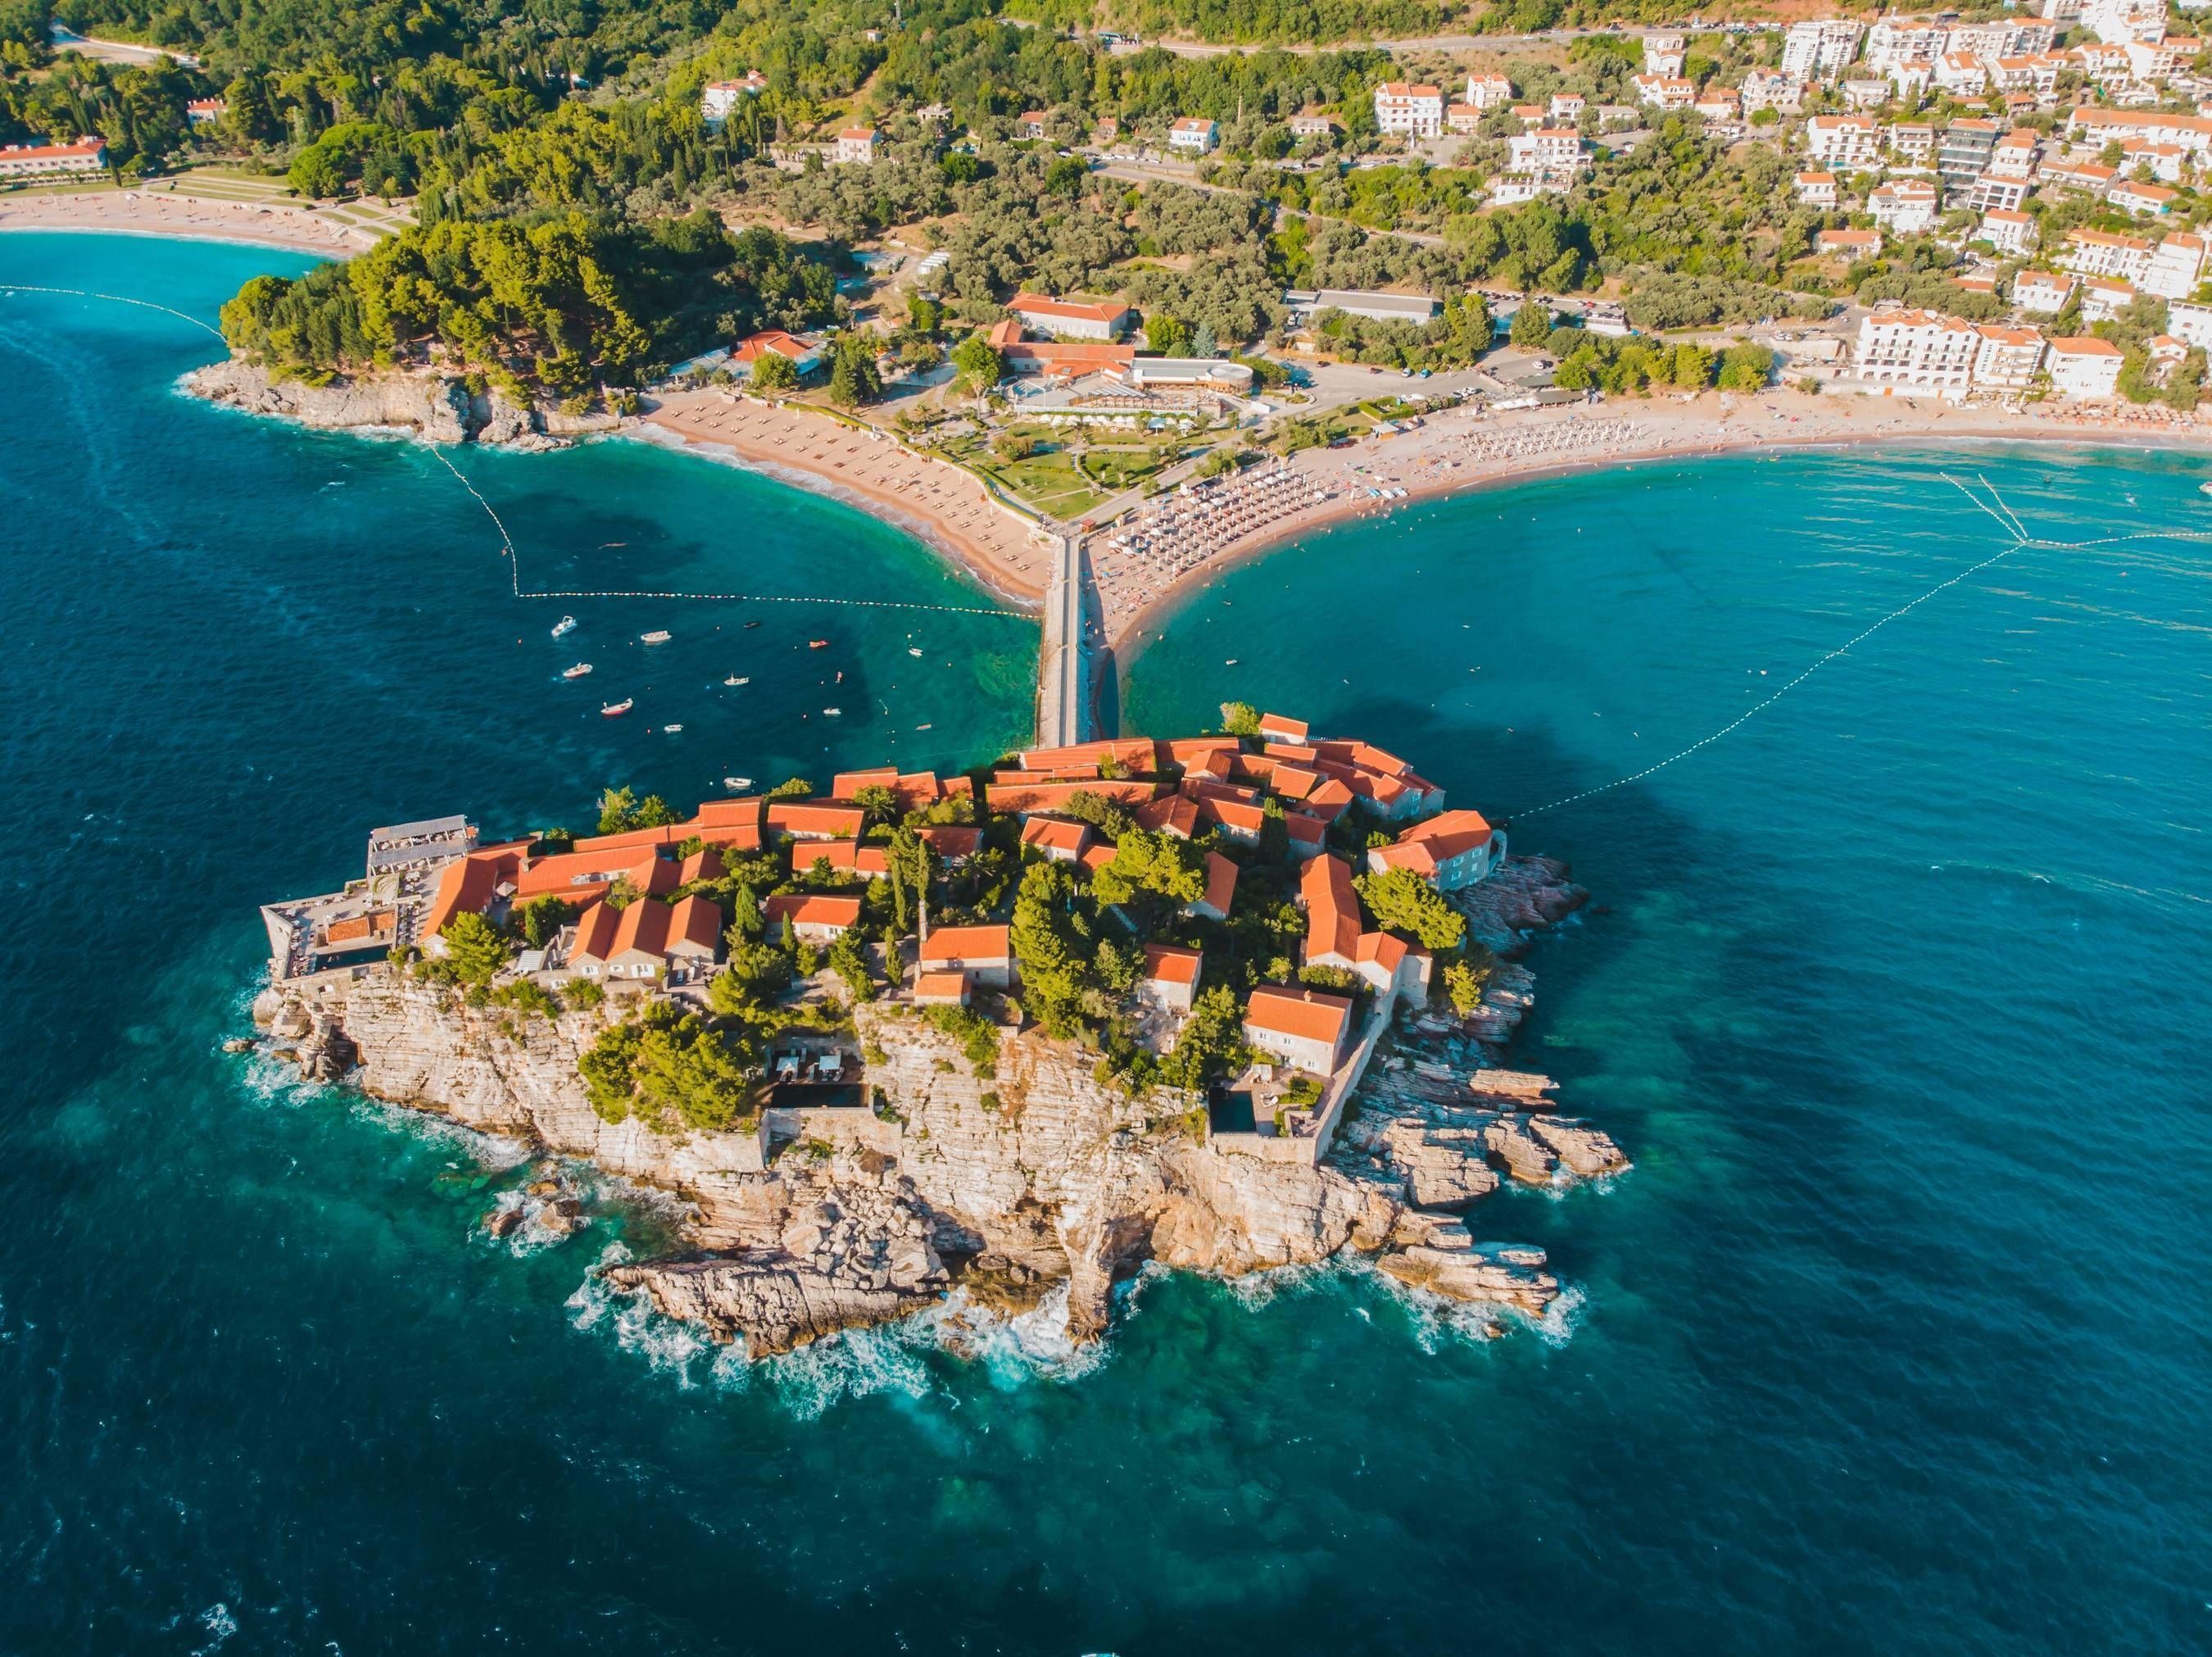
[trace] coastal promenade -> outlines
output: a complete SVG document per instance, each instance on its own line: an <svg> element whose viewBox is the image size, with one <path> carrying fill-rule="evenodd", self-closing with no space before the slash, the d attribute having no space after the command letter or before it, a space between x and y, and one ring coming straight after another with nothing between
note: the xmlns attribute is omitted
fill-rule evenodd
<svg viewBox="0 0 2212 1657"><path fill-rule="evenodd" d="M1079 536L1062 534L1046 595L1043 632L1040 652L1037 732L1039 743L1047 746L1072 745L1092 739L1097 719L1091 710L1091 655L1085 624L1087 562Z"/></svg>

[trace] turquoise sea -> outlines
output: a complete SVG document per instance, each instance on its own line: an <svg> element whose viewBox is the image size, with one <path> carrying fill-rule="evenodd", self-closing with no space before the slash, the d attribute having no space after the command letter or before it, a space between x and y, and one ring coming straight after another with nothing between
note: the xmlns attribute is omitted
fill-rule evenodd
<svg viewBox="0 0 2212 1657"><path fill-rule="evenodd" d="M2212 1646L2212 1317L2205 986L2212 973L2212 549L2144 535L2212 528L2197 459L2016 448L1750 457L1533 482L1338 530L1231 573L1176 613L1121 686L1127 727L1187 728L1234 695L1379 738L1577 870L1594 907L1534 951L1542 1000L1523 1051L1638 1159L1609 1190L1497 1198L1477 1229L1543 1243L1577 1290L1569 1316L1484 1345L1347 1269L1262 1284L1143 1279L1103 1349L1073 1355L1026 1327L956 1357L925 1327L866 1335L749 1371L595 1291L590 1265L663 1233L657 1211L606 1191L580 1238L518 1254L478 1224L518 1170L501 1149L223 1057L261 965L258 901L325 887L354 868L370 825L465 807L491 829L582 820L600 787L629 780L678 799L876 758L956 764L1024 729L1036 627L1018 618L789 605L521 600L484 511L416 445L301 431L203 408L169 389L216 342L164 312L21 292L0 299L0 365L15 416L0 520L1 845L15 929L0 1045L0 1653L504 1652L2187 1652ZM921 546L835 504L647 446L610 442L550 456L457 455L514 536L529 588L726 590L989 607ZM246 274L300 261L235 247L0 235L0 279L149 299L205 319ZM1942 474L1993 489L2045 540L1928 600L1687 759L1568 807L1534 808L1643 769L1723 727L1865 627L2009 543Z"/></svg>

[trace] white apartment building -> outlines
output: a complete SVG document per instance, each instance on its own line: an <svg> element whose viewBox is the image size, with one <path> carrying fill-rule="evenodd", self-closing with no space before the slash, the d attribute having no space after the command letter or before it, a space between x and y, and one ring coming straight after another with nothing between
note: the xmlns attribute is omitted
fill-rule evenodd
<svg viewBox="0 0 2212 1657"><path fill-rule="evenodd" d="M1894 155L1916 166L1924 166L1934 155L1936 149L1936 135L1933 126L1923 123L1900 123L1891 128L1887 136L1888 147Z"/></svg>
<svg viewBox="0 0 2212 1657"><path fill-rule="evenodd" d="M2033 248L2036 238L2036 221L2026 212L2015 210L1993 209L1984 211L1980 222L1981 234L1999 253L2014 257L2024 257Z"/></svg>
<svg viewBox="0 0 2212 1657"><path fill-rule="evenodd" d="M2124 355L2118 347L2107 341L2092 337L2057 338L2049 342L2046 358L2052 387L2069 396L2095 399L2113 396Z"/></svg>
<svg viewBox="0 0 2212 1657"><path fill-rule="evenodd" d="M7 178L77 174L98 174L106 168L106 142L99 137L82 137L73 143L12 145L0 147L0 178Z"/></svg>
<svg viewBox="0 0 2212 1657"><path fill-rule="evenodd" d="M2029 180L1984 174L1975 180L1967 190L1965 204L1976 213L1985 213L1993 210L2014 210L2021 208L2031 187Z"/></svg>
<svg viewBox="0 0 2212 1657"><path fill-rule="evenodd" d="M752 70L743 80L730 80L709 83L702 88L701 105L702 117L710 125L719 125L726 120L745 98L757 95L766 88L766 79L757 70Z"/></svg>
<svg viewBox="0 0 2212 1657"><path fill-rule="evenodd" d="M2081 27L2104 44L2124 45L2130 41L2160 40L2166 32L2165 0L2084 0L2081 20Z"/></svg>
<svg viewBox="0 0 2212 1657"><path fill-rule="evenodd" d="M2030 314L2055 314L2064 309L2078 285L2073 277L2062 274L2039 271L2023 271L2014 279L2012 298L2015 308Z"/></svg>
<svg viewBox="0 0 2212 1657"><path fill-rule="evenodd" d="M1817 163L1831 168L1867 168L1877 165L1881 147L1881 131L1874 121L1862 115L1815 116L1805 124L1808 155Z"/></svg>
<svg viewBox="0 0 2212 1657"><path fill-rule="evenodd" d="M1771 107L1785 115L1801 113L1809 89L1801 79L1776 70L1756 69L1747 71L1740 88L1746 113Z"/></svg>
<svg viewBox="0 0 2212 1657"><path fill-rule="evenodd" d="M1685 78L1646 74L1632 77L1641 104L1663 110L1676 110L1688 107L1695 102L1698 94L1696 83Z"/></svg>
<svg viewBox="0 0 2212 1657"><path fill-rule="evenodd" d="M1934 67L1932 60L1917 59L1897 62L1889 65L1885 73L1898 101L1909 105L1917 103L1928 89L1933 79Z"/></svg>
<svg viewBox="0 0 2212 1657"><path fill-rule="evenodd" d="M2207 238L2196 233L2177 233L2166 235L2154 250L2136 283L2144 291L2174 302L2188 298L2207 277Z"/></svg>
<svg viewBox="0 0 2212 1657"><path fill-rule="evenodd" d="M2185 344L2202 349L2212 349L2212 306L2191 302L2171 302L2168 307L2168 330Z"/></svg>
<svg viewBox="0 0 2212 1657"><path fill-rule="evenodd" d="M852 126L842 130L836 134L832 158L835 164L871 164L876 157L878 133L875 128L864 126Z"/></svg>
<svg viewBox="0 0 2212 1657"><path fill-rule="evenodd" d="M1838 182L1835 174L1823 170L1800 171L1796 176L1795 184L1797 199L1805 204L1826 210L1832 210L1838 206L1839 199Z"/></svg>
<svg viewBox="0 0 2212 1657"><path fill-rule="evenodd" d="M1975 327L1961 320L1916 310L1875 311L1863 320L1855 348L1853 372L1863 382L1906 387L1942 396L1958 397L1968 390L1982 340Z"/></svg>
<svg viewBox="0 0 2212 1657"><path fill-rule="evenodd" d="M1182 153L1202 155L1212 150L1218 143L1218 128L1213 120L1205 118L1184 117L1174 121L1168 131L1170 149Z"/></svg>
<svg viewBox="0 0 2212 1657"><path fill-rule="evenodd" d="M2078 276L2111 277L2133 282L2144 277L2152 258L2153 244L2145 239L2084 228L2069 231L2059 261L2064 269Z"/></svg>
<svg viewBox="0 0 2212 1657"><path fill-rule="evenodd" d="M1644 35L1643 41L1644 70L1647 73L1667 76L1676 76L1681 74L1686 60L1686 38L1682 33L1671 31L1654 31Z"/></svg>
<svg viewBox="0 0 2212 1657"><path fill-rule="evenodd" d="M1948 46L1949 30L1929 21L1914 19L1897 20L1885 18L1875 22L1868 30L1865 43L1865 63L1875 73L1886 73L1893 64L1907 62L1932 62Z"/></svg>
<svg viewBox="0 0 2212 1657"><path fill-rule="evenodd" d="M1510 104L1515 94L1511 82L1502 74L1469 75L1466 85L1465 102L1480 111Z"/></svg>
<svg viewBox="0 0 2212 1657"><path fill-rule="evenodd" d="M2081 283L2081 317L2086 324L2108 320L2133 302L2138 295L2134 285L2121 279L2105 277L2087 277Z"/></svg>
<svg viewBox="0 0 2212 1657"><path fill-rule="evenodd" d="M1869 211L1884 229L1899 235L1917 235L1931 227L1938 216L1940 195L1936 186L1919 180L1895 180L1876 187L1869 198Z"/></svg>
<svg viewBox="0 0 2212 1657"><path fill-rule="evenodd" d="M2042 363L2046 350L2040 334L2035 329L1987 324L1975 327L1978 340L1970 379L1976 388L2018 389L2028 387Z"/></svg>
<svg viewBox="0 0 2212 1657"><path fill-rule="evenodd" d="M2033 94L2040 102L2055 97L2058 76L2068 65L2065 58L2054 54L2029 54L2001 57L1992 61L1991 76L1998 88L2006 92L2024 91Z"/></svg>
<svg viewBox="0 0 2212 1657"><path fill-rule="evenodd" d="M1785 34L1780 67L1785 72L1808 80L1832 81L1851 63L1857 52L1863 26L1847 19L1809 20L1790 25Z"/></svg>
<svg viewBox="0 0 2212 1657"><path fill-rule="evenodd" d="M2082 107L2072 111L2067 133L2073 141L2099 148L2109 142L2135 139L2154 143L2177 145L2187 150L2202 164L2212 152L2212 118L2154 110Z"/></svg>
<svg viewBox="0 0 2212 1657"><path fill-rule="evenodd" d="M1577 172L1586 163L1580 132L1573 127L1542 128L1507 137L1510 170L1518 173L1545 174Z"/></svg>
<svg viewBox="0 0 2212 1657"><path fill-rule="evenodd" d="M1444 103L1442 89L1436 85L1394 82L1378 85L1373 96L1376 124L1382 134L1424 137L1438 137L1443 132Z"/></svg>
<svg viewBox="0 0 2212 1657"><path fill-rule="evenodd" d="M2013 130L2000 138L1993 148L1986 171L1999 177L2025 180L2033 178L2039 155L2039 135L2032 130L2024 128Z"/></svg>
<svg viewBox="0 0 2212 1657"><path fill-rule="evenodd" d="M1987 89L1989 77L1988 71L1979 56L1968 52L1947 52L1936 60L1933 74L1934 83L1942 90L1954 97L1962 99L1978 98Z"/></svg>
<svg viewBox="0 0 2212 1657"><path fill-rule="evenodd" d="M2149 166L2154 179L2169 186L2181 183L2189 158L2189 152L2179 145L2133 139L2123 141L2123 168L2130 174L2139 166Z"/></svg>

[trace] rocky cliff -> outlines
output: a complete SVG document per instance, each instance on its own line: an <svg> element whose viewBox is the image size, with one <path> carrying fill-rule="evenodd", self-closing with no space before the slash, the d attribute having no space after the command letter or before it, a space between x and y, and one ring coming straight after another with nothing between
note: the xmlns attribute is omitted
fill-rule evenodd
<svg viewBox="0 0 2212 1657"><path fill-rule="evenodd" d="M567 438L617 427L616 416L568 416L538 406L517 407L495 387L474 392L461 377L415 370L341 381L321 387L273 379L264 369L234 358L191 371L179 381L185 391L214 402L257 414L289 418L313 426L332 428L379 427L411 429L436 442L503 445L524 448L559 447Z"/></svg>
<svg viewBox="0 0 2212 1657"><path fill-rule="evenodd" d="M418 983L381 966L268 991L256 1008L271 1047L296 1059L304 1074L541 1145L683 1195L694 1206L686 1256L616 1267L610 1281L758 1354L787 1349L837 1330L905 1316L962 1281L989 1297L1033 1300L1065 1281L1073 1334L1095 1337L1108 1324L1112 1285L1145 1261L1226 1275L1322 1260L1348 1248L1382 1252L1384 1270L1411 1288L1534 1313L1559 1293L1539 1249L1475 1242L1459 1213L1508 1177L1547 1184L1613 1172L1627 1161L1607 1136L1552 1110L1547 1081L1462 1058L1456 1074L1430 1057L1447 1041L1474 1048L1481 1019L1402 1020L1321 1166L1225 1153L1205 1143L1195 1100L1163 1090L1136 1102L1096 1073L1096 1055L1031 1029L1004 1032L992 1074L977 1075L957 1043L905 1007L878 1002L855 1011L875 1107L811 1112L787 1140L738 1133L656 1133L635 1119L609 1124L592 1110L575 1065L611 1013L568 1011L554 1020L467 1006L451 988Z"/></svg>

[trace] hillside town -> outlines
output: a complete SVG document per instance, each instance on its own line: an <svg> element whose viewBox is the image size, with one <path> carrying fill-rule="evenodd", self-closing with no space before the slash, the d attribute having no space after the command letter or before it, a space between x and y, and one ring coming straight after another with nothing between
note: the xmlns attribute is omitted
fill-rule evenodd
<svg viewBox="0 0 2212 1657"><path fill-rule="evenodd" d="M1469 895L1507 866L1505 835L1389 752L1361 740L1316 738L1297 720L1231 707L1227 722L1249 734L1026 749L973 775L902 774L890 767L838 774L818 795L800 781L770 795L708 801L680 821L656 801L610 795L599 833L486 840L459 815L374 830L364 875L334 893L264 906L272 983L303 991L380 973L447 985L471 1006L517 1014L600 1008L608 1026L593 1052L619 1053L665 1008L703 1018L717 1059L655 1128L737 1126L752 1133L764 1167L799 1126L878 1137L866 1045L854 1035L854 1008L907 1008L988 1047L1026 1027L1092 1045L1133 1098L1167 1084L1207 1100L1198 1137L1218 1152L1316 1164L1387 1032L1469 1021L1495 1039L1498 1012L1484 998L1500 963L1469 933ZM652 1117L643 1077L592 1069L603 1113Z"/></svg>

